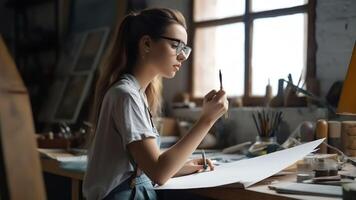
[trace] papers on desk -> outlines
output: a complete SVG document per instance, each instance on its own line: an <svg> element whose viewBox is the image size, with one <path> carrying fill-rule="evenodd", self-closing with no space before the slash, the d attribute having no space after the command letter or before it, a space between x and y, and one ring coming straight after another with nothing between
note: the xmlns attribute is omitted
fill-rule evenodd
<svg viewBox="0 0 356 200"><path fill-rule="evenodd" d="M66 170L70 171L81 172L85 172L87 167L87 155L82 155L87 153L86 152L82 150L76 149L71 149L71 153L63 149L43 149L39 148L38 151L39 151L41 156L53 159L59 162L59 167Z"/></svg>
<svg viewBox="0 0 356 200"><path fill-rule="evenodd" d="M157 190L164 189L189 189L213 187L232 184L238 184L244 187L248 187L256 183L277 173L298 161L314 150L318 146L319 146L324 139L320 139L315 141L300 145L292 148L257 157L224 164L216 167L214 171L209 171L170 179L167 183L162 186L156 187Z"/></svg>
<svg viewBox="0 0 356 200"><path fill-rule="evenodd" d="M63 149L48 149L38 148L38 150L41 156L56 160L59 162L86 162L87 160L87 156L85 155L75 153L71 153Z"/></svg>

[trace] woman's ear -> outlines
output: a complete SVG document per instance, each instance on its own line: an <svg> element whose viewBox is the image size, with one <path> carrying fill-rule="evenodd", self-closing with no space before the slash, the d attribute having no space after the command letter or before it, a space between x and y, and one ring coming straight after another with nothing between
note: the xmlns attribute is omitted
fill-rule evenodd
<svg viewBox="0 0 356 200"><path fill-rule="evenodd" d="M140 42L140 46L141 52L145 54L146 52L146 54L150 52L152 44L152 40L150 36L146 35L145 35L141 37Z"/></svg>

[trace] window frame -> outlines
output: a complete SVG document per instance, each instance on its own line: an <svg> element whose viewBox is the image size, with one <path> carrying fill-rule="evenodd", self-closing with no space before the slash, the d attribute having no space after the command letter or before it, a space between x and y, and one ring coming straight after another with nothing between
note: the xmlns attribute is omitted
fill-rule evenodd
<svg viewBox="0 0 356 200"><path fill-rule="evenodd" d="M244 87L244 94L242 98L244 106L259 106L264 104L264 96L256 96L252 95L252 68L251 64L253 25L253 20L263 18L274 17L294 14L303 13L307 13L307 41L306 64L306 69L305 80L316 79L316 60L315 55L316 51L315 30L315 14L316 0L309 0L306 4L299 6L257 12L253 12L251 8L251 0L245 0L245 13L239 16L227 17L219 19L206 20L197 22L194 21L194 0L192 0L190 8L190 19L191 29L189 30L190 40L190 44L193 48L190 61L189 86L189 91L191 95L191 100L199 104L202 103L203 98L193 96L194 72L193 60L194 58L194 40L195 32L197 28L218 26L223 25L240 22L243 22L245 27L245 44L244 49L245 53L244 58L245 58L244 65L245 74ZM308 83L306 80L306 86L308 90ZM230 100L237 97L229 97Z"/></svg>

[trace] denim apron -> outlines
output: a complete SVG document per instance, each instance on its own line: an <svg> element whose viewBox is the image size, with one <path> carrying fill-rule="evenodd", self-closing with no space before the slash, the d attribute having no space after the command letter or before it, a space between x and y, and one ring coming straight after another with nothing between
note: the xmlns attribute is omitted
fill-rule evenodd
<svg viewBox="0 0 356 200"><path fill-rule="evenodd" d="M135 170L134 169L133 175L113 189L104 199L105 200L158 200L157 195L153 188L153 182L147 176L147 175L142 172L138 172L140 171L137 167L137 165L132 158L130 154L129 153L130 160L133 165ZM160 145L160 138L159 134L156 138L157 144L159 147ZM153 127L154 131L158 132L157 131L155 127Z"/></svg>
<svg viewBox="0 0 356 200"><path fill-rule="evenodd" d="M153 184L151 180L143 173L141 175L134 177L130 177L115 188L103 199L105 200L157 200L157 195L153 188Z"/></svg>

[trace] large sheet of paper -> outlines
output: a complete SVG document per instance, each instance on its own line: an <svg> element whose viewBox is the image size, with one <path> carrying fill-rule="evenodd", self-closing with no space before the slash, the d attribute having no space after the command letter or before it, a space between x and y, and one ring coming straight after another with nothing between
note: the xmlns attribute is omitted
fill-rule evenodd
<svg viewBox="0 0 356 200"><path fill-rule="evenodd" d="M324 139L320 139L318 140L303 144L292 148L257 157L238 161L219 166L216 167L214 171L209 171L170 179L166 184L155 188L156 189L185 189L204 188L239 183L244 187L248 187L256 183L277 173L301 159L314 150L317 146L321 144Z"/></svg>

